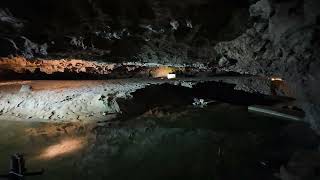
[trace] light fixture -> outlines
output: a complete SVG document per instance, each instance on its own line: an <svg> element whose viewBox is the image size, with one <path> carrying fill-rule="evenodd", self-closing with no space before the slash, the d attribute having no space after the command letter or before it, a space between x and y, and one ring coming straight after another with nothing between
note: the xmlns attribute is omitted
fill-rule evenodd
<svg viewBox="0 0 320 180"><path fill-rule="evenodd" d="M167 78L170 79L175 79L176 78L176 74L167 74Z"/></svg>
<svg viewBox="0 0 320 180"><path fill-rule="evenodd" d="M272 77L271 80L274 81L283 81L283 79L281 78L276 77Z"/></svg>

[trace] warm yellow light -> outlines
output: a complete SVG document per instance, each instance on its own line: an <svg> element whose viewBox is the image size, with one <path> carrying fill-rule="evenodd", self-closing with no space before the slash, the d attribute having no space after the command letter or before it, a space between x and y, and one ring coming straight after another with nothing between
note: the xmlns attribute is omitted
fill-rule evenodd
<svg viewBox="0 0 320 180"><path fill-rule="evenodd" d="M271 80L274 81L283 81L283 79L282 78L272 77Z"/></svg>
<svg viewBox="0 0 320 180"><path fill-rule="evenodd" d="M83 139L77 138L79 139L66 139L55 145L50 146L44 150L42 154L41 153L40 158L47 159L51 159L60 156L64 155L69 154L78 150L82 148L84 145Z"/></svg>
<svg viewBox="0 0 320 180"><path fill-rule="evenodd" d="M174 72L174 68L168 67L159 67L155 69L151 72L152 76L152 77L157 78L167 78L168 76L168 74L170 74Z"/></svg>

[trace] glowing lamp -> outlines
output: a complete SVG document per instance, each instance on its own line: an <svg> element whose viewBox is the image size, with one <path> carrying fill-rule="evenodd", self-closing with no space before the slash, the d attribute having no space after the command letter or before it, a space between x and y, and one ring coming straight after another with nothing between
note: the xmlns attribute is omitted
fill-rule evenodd
<svg viewBox="0 0 320 180"><path fill-rule="evenodd" d="M271 80L274 81L283 81L283 79L282 78L272 77Z"/></svg>
<svg viewBox="0 0 320 180"><path fill-rule="evenodd" d="M175 79L176 78L176 74L167 74L167 78L170 79Z"/></svg>

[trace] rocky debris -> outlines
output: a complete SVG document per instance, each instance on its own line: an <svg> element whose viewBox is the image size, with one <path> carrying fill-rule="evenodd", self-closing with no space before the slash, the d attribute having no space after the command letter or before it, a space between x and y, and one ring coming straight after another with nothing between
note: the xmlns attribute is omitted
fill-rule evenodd
<svg viewBox="0 0 320 180"><path fill-rule="evenodd" d="M193 88L193 86L196 84L194 82L190 82L184 81L180 83L180 86L184 87Z"/></svg>
<svg viewBox="0 0 320 180"><path fill-rule="evenodd" d="M202 108L206 107L209 103L212 103L207 101L206 101L203 99L194 98L194 102L191 104L196 107Z"/></svg>
<svg viewBox="0 0 320 180"><path fill-rule="evenodd" d="M24 40L24 47L22 52L23 56L29 59L34 58L36 56L46 56L48 54L47 51L48 46L47 43L45 43L41 45L35 44L37 43L32 42L28 39L27 38L22 36L21 38Z"/></svg>

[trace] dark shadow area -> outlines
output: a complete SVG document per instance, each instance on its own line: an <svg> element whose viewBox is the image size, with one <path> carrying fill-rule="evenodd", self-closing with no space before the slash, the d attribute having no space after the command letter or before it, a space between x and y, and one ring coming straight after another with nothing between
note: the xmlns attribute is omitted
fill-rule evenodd
<svg viewBox="0 0 320 180"><path fill-rule="evenodd" d="M172 85L168 84L150 86L132 93L133 98L127 100L123 100L119 101L120 109L123 109L123 116L127 118L127 116L133 117L140 115L145 112L154 108L159 107L164 107L169 106L174 108L174 109L190 105L194 102L194 98L200 98L208 100L212 100L220 102L243 106L254 105L273 105L278 103L293 100L289 98L276 97L268 96L260 94L255 94L244 92L245 91L234 90L235 85L231 84L216 82L205 82L198 84L192 88L185 87Z"/></svg>
<svg viewBox="0 0 320 180"><path fill-rule="evenodd" d="M182 58L187 58L178 54L182 51L190 56L190 59L207 58L213 53L203 54L196 51L202 48L211 48L211 44L219 41L232 40L244 32L249 21L249 0L189 0L185 1L175 0L103 0L49 0L45 1L39 0L28 1L24 0L2 0L0 4L0 10L4 15L4 20L0 22L0 55L6 56L15 55L29 56L27 58L47 57L98 59L108 61L116 57L136 60L144 46L148 46L150 50L170 55L176 55ZM177 30L173 31L170 22L175 19L180 24ZM153 31L143 28L142 25L153 27ZM46 44L41 51L36 46ZM192 28L185 22L190 20ZM150 43L144 40L151 38Z"/></svg>

